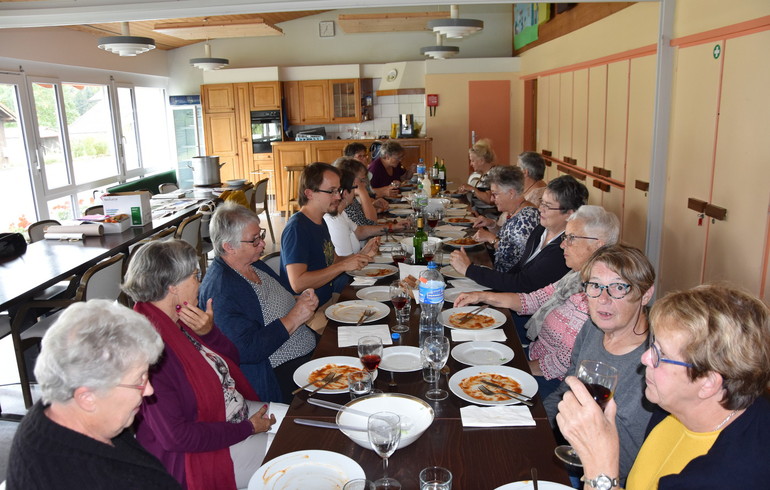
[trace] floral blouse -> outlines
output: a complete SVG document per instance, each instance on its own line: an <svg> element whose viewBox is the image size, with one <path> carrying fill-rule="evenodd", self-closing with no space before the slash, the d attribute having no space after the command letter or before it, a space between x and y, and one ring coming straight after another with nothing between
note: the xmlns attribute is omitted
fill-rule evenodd
<svg viewBox="0 0 770 490"><path fill-rule="evenodd" d="M349 218L358 226L375 225L376 223L366 217L362 206L356 197L352 202L345 210Z"/></svg>
<svg viewBox="0 0 770 490"><path fill-rule="evenodd" d="M496 271L503 272L508 272L520 259L523 254L528 239L532 231L539 223L539 212L537 208L528 206L522 209L516 214L507 220L498 232L499 244L495 254L494 266Z"/></svg>

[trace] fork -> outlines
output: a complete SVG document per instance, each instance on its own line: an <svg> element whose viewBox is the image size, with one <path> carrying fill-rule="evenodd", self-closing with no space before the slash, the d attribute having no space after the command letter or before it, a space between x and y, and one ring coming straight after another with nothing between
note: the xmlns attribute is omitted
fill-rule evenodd
<svg viewBox="0 0 770 490"><path fill-rule="evenodd" d="M510 394L505 392L494 392L490 390L485 386L481 385L477 385L477 389L487 396L498 395L503 395L509 398L517 401L528 406L532 406L533 402L524 400L517 398Z"/></svg>
<svg viewBox="0 0 770 490"><path fill-rule="evenodd" d="M460 324L463 324L467 322L470 318L484 310L489 306L486 305L482 305L470 311L463 316L459 321Z"/></svg>
<svg viewBox="0 0 770 490"><path fill-rule="evenodd" d="M364 321L376 313L371 309L367 308L364 311L356 324L356 326L361 326Z"/></svg>
<svg viewBox="0 0 770 490"><path fill-rule="evenodd" d="M291 392L292 396L298 393L317 382L318 381L313 381L305 385L298 388ZM327 383L334 379L337 373L331 372L328 375L321 380L319 381L322 383Z"/></svg>

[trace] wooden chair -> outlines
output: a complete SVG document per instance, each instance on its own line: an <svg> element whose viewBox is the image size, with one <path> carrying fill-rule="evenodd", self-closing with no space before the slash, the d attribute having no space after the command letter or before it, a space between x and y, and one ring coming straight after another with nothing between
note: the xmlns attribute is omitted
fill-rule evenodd
<svg viewBox="0 0 770 490"><path fill-rule="evenodd" d="M199 267L201 272L201 276L205 275L207 264L207 255L203 251L203 242L200 233L200 229L203 215L198 213L183 220L178 227L174 238L185 241L194 247L199 258Z"/></svg>
<svg viewBox="0 0 770 490"><path fill-rule="evenodd" d="M266 178L259 181L255 184L254 206L253 210L258 215L263 212L265 213L272 241L276 244L272 223L270 217L268 198L268 192L267 194L269 179Z"/></svg>
<svg viewBox="0 0 770 490"><path fill-rule="evenodd" d="M45 230L50 226L56 226L60 225L60 221L48 219L50 220L43 220L33 223L28 226L27 231L29 238L30 243L36 242L44 239Z"/></svg>
<svg viewBox="0 0 770 490"><path fill-rule="evenodd" d="M299 175L305 170L305 166L284 166L284 170L287 175L287 219L293 214L295 205L297 209L299 209L298 196L298 191Z"/></svg>
<svg viewBox="0 0 770 490"><path fill-rule="evenodd" d="M260 258L260 260L270 267L276 274L280 275L280 252L274 252L267 254Z"/></svg>
<svg viewBox="0 0 770 490"><path fill-rule="evenodd" d="M25 406L29 408L32 404L31 391L28 373L23 352L38 344L47 330L59 317L64 308L76 302L98 299L118 300L121 293L120 287L122 282L125 254L119 253L93 266L86 271L81 278L75 295L70 299L38 300L30 301L22 305L14 316L11 330ZM26 318L31 310L40 308L60 308L56 312L40 319L28 328L24 329Z"/></svg>
<svg viewBox="0 0 770 490"><path fill-rule="evenodd" d="M163 183L159 185L159 193L163 194L175 191L179 189L178 185L174 183Z"/></svg>
<svg viewBox="0 0 770 490"><path fill-rule="evenodd" d="M95 205L87 208L86 209L83 213L84 216L93 215L103 215L104 213L104 209L103 205Z"/></svg>
<svg viewBox="0 0 770 490"><path fill-rule="evenodd" d="M64 293L74 286L77 276L72 276L64 280L59 282L47 288L43 291L36 295L34 299L52 299ZM46 230L49 226L60 225L58 220L43 220L30 224L27 229L30 244L44 239L44 235Z"/></svg>

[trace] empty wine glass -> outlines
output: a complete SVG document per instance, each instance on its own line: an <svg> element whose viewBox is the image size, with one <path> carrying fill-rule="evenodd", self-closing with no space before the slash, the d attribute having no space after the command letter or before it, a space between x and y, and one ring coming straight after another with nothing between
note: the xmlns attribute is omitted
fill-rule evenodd
<svg viewBox="0 0 770 490"><path fill-rule="evenodd" d="M397 448L401 435L401 430L400 417L394 413L388 412L378 412L373 414L369 417L367 426L369 442L372 448L383 460L383 478L374 482L377 488L401 489L401 485L398 481L387 476L388 466L388 459Z"/></svg>
<svg viewBox="0 0 770 490"><path fill-rule="evenodd" d="M590 360L584 360L580 362L577 372L577 377L585 386L594 399L603 410L608 402L613 397L618 381L618 370L614 367L608 364L602 362ZM570 445L560 445L555 448L555 453L558 458L569 465L583 467L578 455Z"/></svg>
<svg viewBox="0 0 770 490"><path fill-rule="evenodd" d="M410 292L406 285L400 281L394 281L390 286L390 298L394 306L396 312L397 324L390 329L394 332L402 333L409 331L409 326L405 322L402 316L402 311L410 300Z"/></svg>
<svg viewBox="0 0 770 490"><path fill-rule="evenodd" d="M381 360L383 350L383 346L381 338L376 336L363 336L358 341L357 350L362 364L367 371L372 372L376 370Z"/></svg>
<svg viewBox="0 0 770 490"><path fill-rule="evenodd" d="M448 338L442 335L433 335L426 338L423 345L423 351L432 369L438 373L444 366L447 362L450 350L450 343ZM443 400L448 397L448 393L444 390L438 387L438 383L440 376L435 377L434 387L426 392L426 398L436 401Z"/></svg>

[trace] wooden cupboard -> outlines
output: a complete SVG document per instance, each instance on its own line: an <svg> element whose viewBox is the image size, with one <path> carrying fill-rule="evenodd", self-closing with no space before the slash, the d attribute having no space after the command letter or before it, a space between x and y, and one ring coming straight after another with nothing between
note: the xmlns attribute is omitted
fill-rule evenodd
<svg viewBox="0 0 770 490"><path fill-rule="evenodd" d="M241 169L238 144L238 134L236 115L232 113L223 113L203 114L203 120L206 146L208 154L220 157L220 164L224 164L220 170L221 177L223 181L236 178L241 178L242 173Z"/></svg>
<svg viewBox="0 0 770 490"><path fill-rule="evenodd" d="M372 94L372 79L336 79L334 80L312 80L283 82L283 89L286 100L287 119L291 125L333 124L353 123L372 118L371 107L362 104L363 96Z"/></svg>
<svg viewBox="0 0 770 490"><path fill-rule="evenodd" d="M249 83L249 102L250 110L254 111L259 110L279 110L281 107L281 82L276 81L272 82L257 82Z"/></svg>
<svg viewBox="0 0 770 490"><path fill-rule="evenodd" d="M223 112L232 112L235 108L235 97L233 84L209 84L201 86L201 101L204 114L208 113Z"/></svg>

